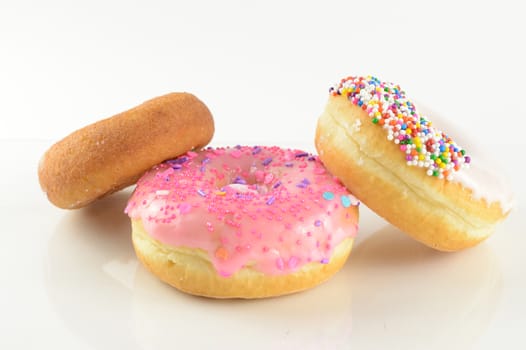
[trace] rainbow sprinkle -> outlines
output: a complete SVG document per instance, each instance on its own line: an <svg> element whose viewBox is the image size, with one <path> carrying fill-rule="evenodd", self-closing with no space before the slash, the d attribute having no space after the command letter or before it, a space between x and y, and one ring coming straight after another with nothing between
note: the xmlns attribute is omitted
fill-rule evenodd
<svg viewBox="0 0 526 350"><path fill-rule="evenodd" d="M374 77L369 76L365 77L347 77L329 89L332 96L341 95L346 96L352 104L361 108L371 117L371 122L384 128L387 133L387 139L393 142L399 146L400 151L404 153L407 165L425 168L427 175L443 179L452 180L454 171L469 167L471 159L462 148L443 132L433 127L431 122L424 116L418 114L414 104L408 99L399 85L381 81Z"/></svg>

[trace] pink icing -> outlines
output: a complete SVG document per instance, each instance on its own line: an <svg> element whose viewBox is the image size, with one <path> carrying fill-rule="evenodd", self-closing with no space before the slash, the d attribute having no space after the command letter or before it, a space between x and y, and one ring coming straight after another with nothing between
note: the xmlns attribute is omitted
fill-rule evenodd
<svg viewBox="0 0 526 350"><path fill-rule="evenodd" d="M359 203L340 182L327 172L317 157L298 150L287 150L276 147L237 147L231 148L208 148L199 152L190 152L176 159L167 161L154 167L139 180L125 211L133 219L141 219L147 233L157 240L167 245L202 249L208 253L211 261L219 274L226 277L247 266L267 274L283 274L292 272L309 262L328 263L335 246L348 237L354 237L358 229L356 207Z"/></svg>

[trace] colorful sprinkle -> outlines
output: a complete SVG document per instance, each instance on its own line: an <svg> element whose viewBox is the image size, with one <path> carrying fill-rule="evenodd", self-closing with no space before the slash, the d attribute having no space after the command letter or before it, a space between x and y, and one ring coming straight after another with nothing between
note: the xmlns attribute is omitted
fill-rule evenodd
<svg viewBox="0 0 526 350"><path fill-rule="evenodd" d="M221 246L215 251L215 255L218 259L223 260L229 259L228 258L229 255L228 252L225 248Z"/></svg>
<svg viewBox="0 0 526 350"><path fill-rule="evenodd" d="M204 249L210 257L216 271L222 276L230 276L245 265L268 274L282 274L294 271L309 262L328 262L333 249L342 239L356 235L352 224L349 228L340 218L346 217L355 218L349 210L344 211L339 198L350 195L345 187L328 172L318 158L306 152L275 147L251 147L237 146L233 148L208 148L193 154L185 154L181 160L168 161L155 166L140 180L126 210L132 217L141 217L151 230L162 230L152 234L161 241L190 246L208 244ZM186 227L198 227L190 234L171 234ZM191 226L196 217L201 218L197 225Z"/></svg>
<svg viewBox="0 0 526 350"><path fill-rule="evenodd" d="M332 200L334 197L334 193L329 191L327 191L323 193L322 196L325 200Z"/></svg>
<svg viewBox="0 0 526 350"><path fill-rule="evenodd" d="M382 127L386 131L388 140L400 145L399 149L404 155L405 160L408 166L416 166L425 169L428 175L451 180L453 172L469 166L471 158L465 154L465 150L460 147L449 137L441 131L433 127L431 122L417 112L414 104L406 98L405 92L397 85L387 82L383 82L372 76L365 77L349 77L342 80L329 89L332 96L341 95L346 96L351 103L365 110L371 118L372 123Z"/></svg>
<svg viewBox="0 0 526 350"><path fill-rule="evenodd" d="M345 208L346 208L350 207L352 203L350 198L348 197L350 196L342 195L340 198L342 206Z"/></svg>

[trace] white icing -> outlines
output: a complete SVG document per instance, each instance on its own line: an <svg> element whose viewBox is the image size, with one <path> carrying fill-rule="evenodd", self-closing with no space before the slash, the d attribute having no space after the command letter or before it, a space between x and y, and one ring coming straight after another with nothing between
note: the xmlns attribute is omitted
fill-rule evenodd
<svg viewBox="0 0 526 350"><path fill-rule="evenodd" d="M454 139L457 144L466 150L471 159L469 168L465 168L453 174L451 181L459 183L464 187L472 191L473 199L483 199L490 204L496 202L500 204L503 213L507 213L514 205L514 197L509 182L500 170L502 166L481 149L480 145L469 138L468 133L457 126L452 125L447 119L419 104L415 103L417 106L417 111L426 117L438 128Z"/></svg>

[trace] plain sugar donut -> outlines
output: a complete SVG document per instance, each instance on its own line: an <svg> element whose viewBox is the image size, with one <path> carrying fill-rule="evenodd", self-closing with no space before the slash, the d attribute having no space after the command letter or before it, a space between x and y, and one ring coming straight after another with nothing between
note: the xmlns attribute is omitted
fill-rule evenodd
<svg viewBox="0 0 526 350"><path fill-rule="evenodd" d="M82 207L98 198L131 185L147 170L156 164L184 153L189 150L205 146L212 138L214 131L214 124L212 116L206 105L193 95L188 93L172 93L149 100L136 107L78 130L55 144L45 153L40 162L38 172L41 187L51 202L60 208L71 209Z"/></svg>
<svg viewBox="0 0 526 350"><path fill-rule="evenodd" d="M361 200L375 212L416 239L438 250L453 251L472 246L483 240L493 232L496 224L504 219L511 209L512 194L500 177L489 172L478 158L470 156L469 149L465 150L443 132L434 127L428 119L420 114L399 86L370 77L346 77L330 89L330 96L324 112L319 118L316 133L316 145L320 158L326 167L335 175Z"/></svg>
<svg viewBox="0 0 526 350"><path fill-rule="evenodd" d="M259 298L291 293L312 287L326 280L342 267L349 253L358 228L358 202L336 178L328 173L317 157L302 151L270 147L238 147L209 149L192 152L154 167L140 179L126 209L132 221L134 247L140 260L162 280L187 293L218 298Z"/></svg>

